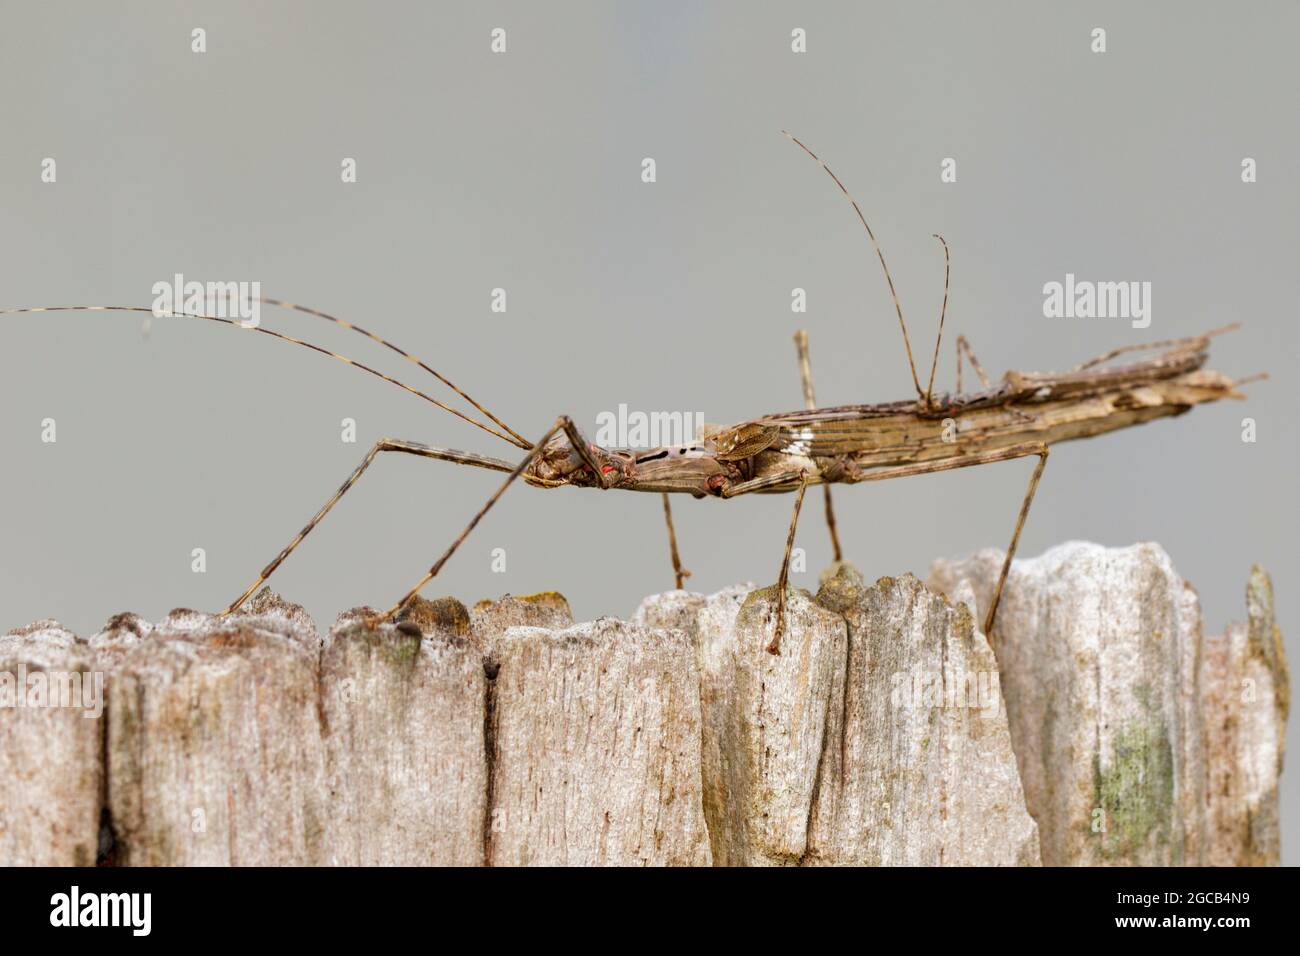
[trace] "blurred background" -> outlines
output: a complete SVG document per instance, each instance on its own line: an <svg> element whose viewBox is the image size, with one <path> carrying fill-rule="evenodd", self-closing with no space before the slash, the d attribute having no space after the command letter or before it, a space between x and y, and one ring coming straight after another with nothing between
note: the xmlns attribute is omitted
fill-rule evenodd
<svg viewBox="0 0 1300 956"><path fill-rule="evenodd" d="M1207 633L1244 616L1244 586L1253 561L1272 572L1292 662L1298 661L1294 413L1298 353L1291 284L1300 247L1293 41L1300 24L1297 5L948 3L465 3L97 4L5 4L0 42L1 305L151 304L153 283L173 277L261 282L263 293L317 306L376 330L422 357L531 439L566 412L591 434L602 410L688 411L722 424L802 406L792 332L807 327L822 405L910 398L912 385L886 286L858 221L827 177L779 133L788 127L826 159L864 206L894 273L919 360L928 364L943 285L939 231L953 247L952 288L938 383L952 388L954 336L965 333L988 371L1062 369L1115 346L1188 335L1241 319L1245 329L1214 342L1211 365L1234 376L1269 370L1248 399L1054 450L1020 546L1025 557L1068 539L1160 542L1201 596ZM125 608L155 619L175 605L217 610L239 594L383 435L516 458L517 450L392 387L302 349L208 323L94 314L0 319L0 627L52 616L85 635ZM673 585L658 496L512 489L426 593L464 599L559 588L581 618L630 613L642 596ZM384 455L271 581L325 624L354 604L390 605L418 578L498 483L490 472ZM931 559L1007 543L1032 461L843 489L835 501L845 553L869 575L927 572ZM792 499L760 497L674 502L679 541L694 590L776 580ZM1043 284L1070 273L1087 280L1152 282L1152 322L1043 318ZM262 323L371 363L441 397L438 383L377 345L308 317L264 309ZM794 583L812 588L830 553L818 494L809 496L798 542L809 561ZM1285 774L1284 858L1294 862L1298 774ZM791 313L793 288L806 289L807 314ZM340 181L343 158L356 159L357 182ZM1243 158L1257 161L1258 182L1242 183ZM506 289L507 312L491 312L492 289ZM492 29L505 29L506 53L490 52ZM943 159L956 160L956 182L940 182ZM43 159L56 159L57 182L41 181ZM1106 29L1107 52L1091 52L1095 27ZM655 159L657 182L641 181L643 158ZM1245 416L1255 419L1258 441L1242 443ZM206 31L206 53L191 52L193 29ZM356 420L356 443L341 441L343 419ZM57 442L41 442L44 419L56 420ZM794 29L805 30L807 53L791 52ZM206 572L192 571L193 549L205 549Z"/></svg>

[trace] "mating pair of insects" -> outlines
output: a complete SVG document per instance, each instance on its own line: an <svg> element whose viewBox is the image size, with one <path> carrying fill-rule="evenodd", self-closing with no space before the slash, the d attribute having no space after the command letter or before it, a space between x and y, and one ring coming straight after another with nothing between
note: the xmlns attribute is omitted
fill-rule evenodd
<svg viewBox="0 0 1300 956"><path fill-rule="evenodd" d="M836 561L842 559L829 486L898 478L1028 457L1036 459L983 627L990 636L1004 583L1053 442L1087 437L1181 413L1196 404L1240 395L1235 386L1245 383L1204 368L1210 337L1234 326L1193 337L1117 348L1062 373L1007 372L999 385L992 385L964 337L957 336L956 393L936 395L933 389L948 299L949 249L940 235L945 261L944 295L928 383L921 387L901 306L883 252L859 205L829 167L798 139L785 133L829 175L859 217L884 273L902 333L916 398L881 404L816 407L806 333L795 335L806 410L764 416L703 435L693 444L644 450L600 447L587 441L569 417L562 414L539 440L530 442L424 361L372 332L324 312L273 299L261 301L314 316L367 336L437 378L483 417L456 409L409 385L347 357L283 333L231 319L193 313L172 313L254 330L337 359L399 387L526 452L517 462L387 437L376 442L348 478L223 614L235 612L294 551L381 453L402 453L506 473L506 478L416 584L379 619L393 620L443 567L501 496L519 479L542 489L564 486L660 493L662 497L676 587L689 575L680 561L669 501L671 493L727 499L753 493L795 493L795 500L779 576L773 636L766 650L778 655L785 622L789 566L800 511L808 485L825 485L825 513ZM1 310L0 314L63 311L152 312L144 307L73 306ZM980 391L961 392L963 355L981 381ZM1113 360L1136 351L1153 351L1151 358L1118 365Z"/></svg>

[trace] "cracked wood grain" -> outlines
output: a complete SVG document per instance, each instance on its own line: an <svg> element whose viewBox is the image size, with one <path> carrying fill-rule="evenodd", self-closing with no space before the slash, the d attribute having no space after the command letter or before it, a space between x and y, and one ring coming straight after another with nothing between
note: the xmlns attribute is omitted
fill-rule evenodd
<svg viewBox="0 0 1300 956"><path fill-rule="evenodd" d="M398 623L376 626L368 608L345 613L323 639L304 610L265 592L232 618L178 610L157 624L123 613L85 642L47 620L0 637L0 741L0 864L608 865L977 865L1187 863L1258 866L1279 860L1278 785L1290 684L1267 575L1255 568L1247 589L1247 623L1203 640L1196 596L1154 544L1116 550L1074 542L1014 565L991 647L975 623L1000 568L1000 552L935 564L930 588L908 575L867 584L849 564L829 568L816 595L792 589L781 656L764 653L776 605L774 589L741 585L707 596L677 590L645 599L630 620L575 624L565 599L553 593L481 602L470 611L453 598L417 602ZM102 712L13 705L14 673L102 675Z"/></svg>

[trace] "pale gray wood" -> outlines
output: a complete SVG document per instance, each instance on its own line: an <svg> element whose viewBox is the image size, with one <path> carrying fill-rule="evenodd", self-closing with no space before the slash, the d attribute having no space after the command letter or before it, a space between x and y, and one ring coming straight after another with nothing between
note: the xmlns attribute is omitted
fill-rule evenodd
<svg viewBox="0 0 1300 956"><path fill-rule="evenodd" d="M325 797L318 683L319 636L302 610L289 606L221 620L196 612L175 611L123 657L111 674L108 746L108 800L116 842L116 861L131 865L266 865L315 864L327 861L331 810Z"/></svg>
<svg viewBox="0 0 1300 956"><path fill-rule="evenodd" d="M572 613L566 599L557 592L542 592L537 594L523 596L505 595L498 600L479 600L470 613L471 639L485 657L492 661L498 641L510 627L541 627L551 629L563 629L574 624Z"/></svg>
<svg viewBox="0 0 1300 956"><path fill-rule="evenodd" d="M487 854L494 865L709 865L710 853L701 800L699 678L689 637L681 632L652 629L611 619L555 630L532 627L511 627L495 642L499 671L495 680L490 760L492 802Z"/></svg>
<svg viewBox="0 0 1300 956"><path fill-rule="evenodd" d="M843 564L829 574L816 600L801 590L789 593L789 625L777 657L766 652L774 621L775 591L730 589L708 597L673 591L644 601L635 620L680 628L692 636L701 663L704 796L715 862L734 865L851 864L1037 864L1039 857L1035 824L1025 808L991 650L973 626L970 610L928 592L915 578L885 579L868 589L852 567ZM977 677L972 705L897 698L896 676L928 676L942 688L970 673Z"/></svg>
<svg viewBox="0 0 1300 956"><path fill-rule="evenodd" d="M327 637L321 659L320 686L329 806L328 863L343 865L483 865L488 770L484 745L486 684L483 659L466 637L435 625L421 635L387 625L372 630L354 617L343 617ZM463 608L449 619L469 621Z"/></svg>
<svg viewBox="0 0 1300 956"><path fill-rule="evenodd" d="M1280 862L1279 781L1284 758L1285 728L1290 703L1289 673L1279 630L1275 622L1272 584L1267 574L1257 566L1251 572L1246 590L1248 623L1230 624L1223 635L1206 637L1201 672L1208 782L1206 864L1214 866L1276 865Z"/></svg>
<svg viewBox="0 0 1300 956"><path fill-rule="evenodd" d="M827 741L810 827L808 862L823 864L894 865L1036 865L1041 861L1037 828L1026 807L1002 696L997 664L989 644L975 626L969 594L958 594L955 603L929 590L912 575L881 579L868 588L856 570L844 565L821 587L818 602L842 614L848 625L849 639L841 707L830 707Z"/></svg>
<svg viewBox="0 0 1300 956"><path fill-rule="evenodd" d="M1207 862L1207 774L1239 773L1225 768L1225 754L1207 750L1206 709L1220 706L1205 699L1200 607L1195 591L1178 574L1167 554L1154 543L1116 549L1075 541L1012 564L993 636L1028 805L1040 826L1044 862L1050 865L1191 865ZM936 561L931 578L938 588L950 590L963 580L971 586L983 611L1004 557L1000 551L984 551L960 562Z"/></svg>
<svg viewBox="0 0 1300 956"><path fill-rule="evenodd" d="M87 718L71 707L0 708L0 864L92 864L100 852L118 864L808 865L1271 864L1279 859L1278 794L1290 684L1267 575L1255 568L1247 588L1247 623L1202 640L1197 596L1154 544L1115 549L1073 542L1012 566L992 645L976 628L1002 566L1000 551L934 564L931 590L909 575L866 584L849 564L830 568L817 595L791 590L780 656L769 654L775 589L738 585L708 596L678 590L646 598L628 623L610 619L575 626L566 601L553 593L479 603L471 612L453 598L416 602L403 622L375 626L370 608L345 613L323 642L303 609L265 593L232 619L178 610L156 625L124 613L86 642L47 621L0 638L0 671L104 674L104 717Z"/></svg>
<svg viewBox="0 0 1300 956"><path fill-rule="evenodd" d="M0 865L79 866L96 862L102 790L102 716L95 716L95 681L103 691L103 676L88 645L53 621L40 621L0 638L0 765Z"/></svg>

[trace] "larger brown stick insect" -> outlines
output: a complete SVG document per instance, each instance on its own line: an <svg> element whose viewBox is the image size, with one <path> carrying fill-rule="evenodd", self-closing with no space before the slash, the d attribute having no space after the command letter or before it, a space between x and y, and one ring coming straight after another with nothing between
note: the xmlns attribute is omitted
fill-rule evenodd
<svg viewBox="0 0 1300 956"><path fill-rule="evenodd" d="M829 485L886 480L1026 457L1037 457L983 628L990 635L1004 583L1052 443L1088 437L1184 412L1201 402L1244 397L1234 387L1244 383L1204 368L1210 337L1235 326L1193 337L1117 348L1062 373L1007 372L998 386L991 385L965 337L958 336L956 392L936 395L933 388L946 311L950 263L947 243L938 235L945 257L944 295L928 384L921 388L901 306L880 246L860 207L830 168L799 140L785 134L821 166L852 205L869 238L885 276L900 326L917 398L880 404L816 407L805 332L796 336L806 410L764 416L724 428L712 429L689 445L638 450L600 447L587 441L569 417L562 415L537 442L529 442L457 386L415 356L371 332L327 313L274 299L262 301L323 319L364 335L399 354L449 387L488 421L471 416L368 366L286 334L230 319L185 312L170 313L247 328L330 356L405 389L527 453L518 462L391 438L380 439L325 504L222 613L233 613L257 590L351 488L380 453L397 452L502 472L508 476L424 575L379 620L391 620L435 577L489 510L518 478L538 488L575 487L661 493L677 588L688 575L679 558L668 495L679 494L727 499L753 493L796 493L779 579L775 627L768 651L777 655L784 626L791 550L807 486L825 484L825 511L836 561L841 559ZM59 311L153 312L143 307L71 306L1 310L0 314ZM980 380L982 390L964 393L960 389L963 353ZM1114 366L1119 355L1145 350L1161 350L1145 360Z"/></svg>

